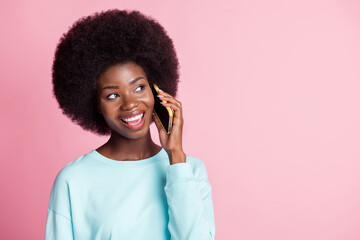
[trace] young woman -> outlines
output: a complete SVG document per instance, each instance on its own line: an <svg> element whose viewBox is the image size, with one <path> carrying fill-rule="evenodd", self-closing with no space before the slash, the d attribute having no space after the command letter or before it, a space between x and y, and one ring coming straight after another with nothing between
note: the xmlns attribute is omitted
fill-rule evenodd
<svg viewBox="0 0 360 240"><path fill-rule="evenodd" d="M53 66L53 92L64 114L84 129L99 135L110 135L109 140L101 146L79 157L65 166L57 175L51 191L48 210L45 239L75 240L106 239L152 239L156 240L175 239L191 240L214 239L215 229L211 189L203 161L185 154L182 147L183 116L181 103L175 99L178 83L178 62L173 44L163 27L154 20L136 11L110 10L79 19L61 39L56 51ZM157 116L153 114L154 96L150 88L154 82L160 87L160 98L167 102L162 105L172 108L174 115L173 127L170 134L166 134ZM161 146L153 143L148 126L154 121L158 129Z"/></svg>

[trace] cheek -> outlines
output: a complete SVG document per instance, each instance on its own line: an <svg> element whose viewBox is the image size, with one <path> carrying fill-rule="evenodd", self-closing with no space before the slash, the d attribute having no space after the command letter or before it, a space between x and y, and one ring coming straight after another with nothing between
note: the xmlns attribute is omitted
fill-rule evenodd
<svg viewBox="0 0 360 240"><path fill-rule="evenodd" d="M155 102L154 97L151 91L152 90L148 91L147 92L144 96L143 99L144 104L150 109L151 109L151 111L153 110L154 102Z"/></svg>
<svg viewBox="0 0 360 240"><path fill-rule="evenodd" d="M154 122L152 115L154 110L154 106L155 102L154 97L151 91L151 97L148 102L148 107L151 112L149 117L150 119L150 125L153 121Z"/></svg>
<svg viewBox="0 0 360 240"><path fill-rule="evenodd" d="M154 104L155 102L153 96L149 102L149 109L150 107L153 112Z"/></svg>
<svg viewBox="0 0 360 240"><path fill-rule="evenodd" d="M107 125L110 129L117 129L118 127L116 123L113 118L105 115L106 116L103 116L105 121Z"/></svg>
<svg viewBox="0 0 360 240"><path fill-rule="evenodd" d="M103 105L101 108L102 110L102 114L104 117L105 119L106 117L106 116L110 116L114 115L116 111L114 110L118 107L116 106ZM110 119L109 117L107 118Z"/></svg>

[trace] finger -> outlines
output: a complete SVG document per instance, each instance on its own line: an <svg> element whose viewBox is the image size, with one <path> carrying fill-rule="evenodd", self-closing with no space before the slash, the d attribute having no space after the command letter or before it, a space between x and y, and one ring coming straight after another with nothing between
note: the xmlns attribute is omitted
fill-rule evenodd
<svg viewBox="0 0 360 240"><path fill-rule="evenodd" d="M174 121L176 122L182 120L182 113L181 108L174 104L169 102L168 103L164 103L162 102L161 104L166 107L170 107L173 111L174 115Z"/></svg>
<svg viewBox="0 0 360 240"><path fill-rule="evenodd" d="M161 100L165 101L170 102L176 105L180 108L181 108L181 102L172 97L162 96L163 95L158 95Z"/></svg>
<svg viewBox="0 0 360 240"><path fill-rule="evenodd" d="M168 97L174 97L172 95L168 94L169 93L162 91L164 90L159 89L160 94Z"/></svg>
<svg viewBox="0 0 360 240"><path fill-rule="evenodd" d="M174 112L178 112L176 113L181 114L181 107L180 107L175 104L171 102L161 102L161 103L163 106L172 108L174 111Z"/></svg>

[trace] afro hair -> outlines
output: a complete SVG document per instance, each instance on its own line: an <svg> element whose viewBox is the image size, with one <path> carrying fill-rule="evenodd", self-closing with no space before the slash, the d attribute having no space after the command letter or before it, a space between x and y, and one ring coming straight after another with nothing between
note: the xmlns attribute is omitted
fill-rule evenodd
<svg viewBox="0 0 360 240"><path fill-rule="evenodd" d="M111 131L103 117L97 110L97 102L96 87L98 78L109 67L119 63L134 62L143 68L147 76L149 84L156 83L159 87L173 96L177 93L179 78L179 65L173 43L162 26L155 20L137 11L130 11L113 9L81 18L73 24L69 31L62 36L57 47L52 68L52 75L53 93L63 113L85 130L101 135L109 135Z"/></svg>

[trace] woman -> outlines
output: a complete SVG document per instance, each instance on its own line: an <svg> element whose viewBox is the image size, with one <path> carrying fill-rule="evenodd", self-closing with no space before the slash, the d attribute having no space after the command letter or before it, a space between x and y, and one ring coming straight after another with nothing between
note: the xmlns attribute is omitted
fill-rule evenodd
<svg viewBox="0 0 360 240"><path fill-rule="evenodd" d="M178 83L178 62L172 41L161 25L154 20L136 11L110 10L79 19L61 39L56 51L53 67L53 91L63 113L84 129L99 135L110 135L109 140L101 146L83 155L66 165L58 174L52 187L48 209L45 239L87 239L152 239L156 240L169 239L214 239L215 229L211 189L203 162L196 158L185 154L182 147L182 136L183 120L181 103L175 99ZM162 104L172 109L174 113L173 127L170 134L166 134L157 117L153 114L154 98L150 87L155 82L161 89L160 98L168 103ZM151 138L149 127L153 120L158 128L161 146L154 143Z"/></svg>

